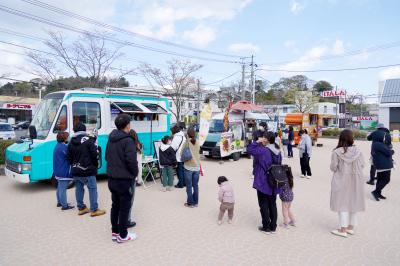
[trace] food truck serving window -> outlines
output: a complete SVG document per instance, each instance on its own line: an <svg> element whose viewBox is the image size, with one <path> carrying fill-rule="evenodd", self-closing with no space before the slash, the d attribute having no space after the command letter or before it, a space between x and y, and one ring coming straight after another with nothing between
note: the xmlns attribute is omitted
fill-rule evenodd
<svg viewBox="0 0 400 266"><path fill-rule="evenodd" d="M167 111L159 105L158 104L150 103L142 103L142 105L149 109L151 111L155 113L162 114L167 114Z"/></svg>
<svg viewBox="0 0 400 266"><path fill-rule="evenodd" d="M133 113L138 112L142 113L143 111L142 109L133 103L127 102L116 102L111 104L113 105L123 112L126 113Z"/></svg>

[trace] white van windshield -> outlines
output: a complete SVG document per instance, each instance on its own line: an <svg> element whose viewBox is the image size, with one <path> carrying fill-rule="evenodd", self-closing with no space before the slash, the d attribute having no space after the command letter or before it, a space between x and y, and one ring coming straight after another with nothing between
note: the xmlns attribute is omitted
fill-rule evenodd
<svg viewBox="0 0 400 266"><path fill-rule="evenodd" d="M224 124L223 120L220 120L214 119L210 121L209 132L210 133L221 133L225 131L224 128Z"/></svg>
<svg viewBox="0 0 400 266"><path fill-rule="evenodd" d="M36 113L32 121L31 126L35 126L37 133L37 139L45 139L47 136L50 130L55 118L62 101L64 94L60 93L55 94L50 94L45 97L40 103L36 111Z"/></svg>

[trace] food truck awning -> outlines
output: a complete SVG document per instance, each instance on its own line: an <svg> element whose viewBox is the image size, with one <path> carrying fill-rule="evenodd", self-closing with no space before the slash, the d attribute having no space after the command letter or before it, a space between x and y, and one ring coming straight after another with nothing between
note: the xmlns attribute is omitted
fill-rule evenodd
<svg viewBox="0 0 400 266"><path fill-rule="evenodd" d="M152 114L168 114L168 113L164 108L159 105L155 103L142 103L122 102L111 102L111 104L122 112L124 113L133 114L137 113Z"/></svg>

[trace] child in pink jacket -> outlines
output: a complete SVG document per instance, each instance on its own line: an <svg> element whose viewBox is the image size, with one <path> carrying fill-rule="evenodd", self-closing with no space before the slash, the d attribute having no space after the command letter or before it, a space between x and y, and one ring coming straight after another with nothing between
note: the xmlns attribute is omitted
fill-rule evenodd
<svg viewBox="0 0 400 266"><path fill-rule="evenodd" d="M228 224L232 223L234 207L234 201L235 203L233 189L227 178L224 176L219 176L217 182L220 187L219 191L218 196L219 201L221 202L219 215L218 218L218 225L222 225L222 219L224 215L226 210L228 211Z"/></svg>

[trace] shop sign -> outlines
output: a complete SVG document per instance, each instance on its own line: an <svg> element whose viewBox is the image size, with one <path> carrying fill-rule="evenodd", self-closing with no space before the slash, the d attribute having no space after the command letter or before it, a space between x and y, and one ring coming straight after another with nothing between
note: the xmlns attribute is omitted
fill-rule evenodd
<svg viewBox="0 0 400 266"><path fill-rule="evenodd" d="M324 97L345 97L346 95L346 90L332 90L328 91L325 91L321 92L321 96Z"/></svg>
<svg viewBox="0 0 400 266"><path fill-rule="evenodd" d="M352 117L352 121L374 121L377 119L371 116L358 116L356 117Z"/></svg>
<svg viewBox="0 0 400 266"><path fill-rule="evenodd" d="M31 110L33 109L33 105L29 104L24 104L8 103L4 103L2 109L8 109L25 110Z"/></svg>

